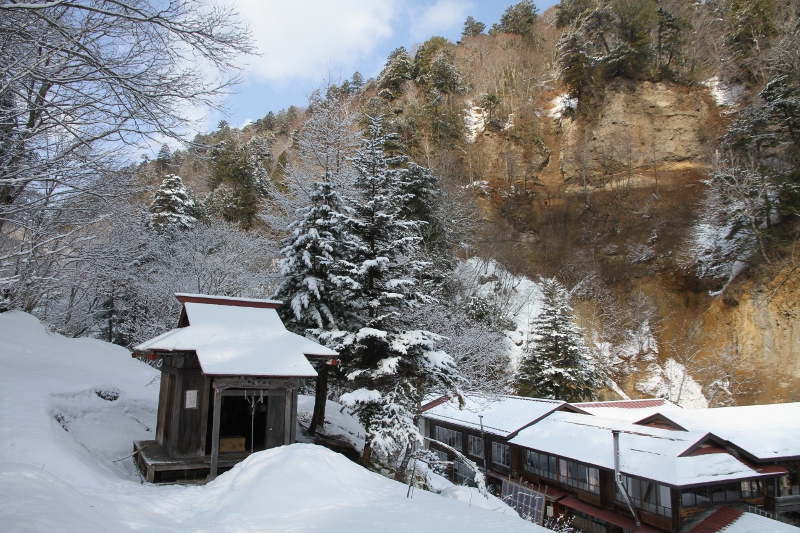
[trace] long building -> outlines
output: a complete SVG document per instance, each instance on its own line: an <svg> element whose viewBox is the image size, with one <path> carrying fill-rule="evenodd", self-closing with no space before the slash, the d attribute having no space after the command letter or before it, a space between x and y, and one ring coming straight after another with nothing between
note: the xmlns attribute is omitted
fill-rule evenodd
<svg viewBox="0 0 800 533"><path fill-rule="evenodd" d="M792 519L800 509L800 485L797 478L800 465L800 403L687 411L661 399L575 404L509 396L503 396L490 401L469 400L461 409L454 400L428 404L423 429L441 458L453 461L453 481L469 482L472 478L451 448L457 449L483 467L481 455L485 454L487 479L522 513L540 521L547 516L569 515L584 532L615 533L623 531L684 533L722 506L751 510L779 518ZM477 441L476 421L482 420L486 447Z"/></svg>

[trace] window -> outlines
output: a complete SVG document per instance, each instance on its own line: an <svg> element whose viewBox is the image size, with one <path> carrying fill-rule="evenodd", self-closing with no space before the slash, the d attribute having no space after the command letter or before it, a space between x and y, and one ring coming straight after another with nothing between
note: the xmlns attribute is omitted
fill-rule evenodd
<svg viewBox="0 0 800 533"><path fill-rule="evenodd" d="M697 487L693 488L685 489L681 491L681 503L683 508L689 507L705 505L709 504L710 501L707 487Z"/></svg>
<svg viewBox="0 0 800 533"><path fill-rule="evenodd" d="M474 478L475 474L473 471L462 462L457 459L453 462L453 479L455 484L460 485L466 485L475 486Z"/></svg>
<svg viewBox="0 0 800 533"><path fill-rule="evenodd" d="M740 483L741 493L741 497L744 499L753 498L757 498L763 496L764 492L764 483L758 479L753 481L744 481Z"/></svg>
<svg viewBox="0 0 800 533"><path fill-rule="evenodd" d="M510 467L510 459L509 446L501 443L493 442L492 445L492 462L497 465L501 465L506 467Z"/></svg>
<svg viewBox="0 0 800 533"><path fill-rule="evenodd" d="M671 500L670 488L668 487L647 481L622 475L622 481L631 500L634 506L643 511L668 517L672 517ZM617 487L616 498L618 502L625 502L624 498Z"/></svg>
<svg viewBox="0 0 800 533"><path fill-rule="evenodd" d="M739 483L730 483L728 484L715 485L710 487L712 503L716 503L735 502L739 501Z"/></svg>
<svg viewBox="0 0 800 533"><path fill-rule="evenodd" d="M564 484L586 491L599 494L599 469L575 462L562 459L528 450L524 450L523 458L525 470L546 478L558 481Z"/></svg>
<svg viewBox="0 0 800 533"><path fill-rule="evenodd" d="M436 440L437 440L460 451L462 450L462 434L461 432L438 426L436 426Z"/></svg>
<svg viewBox="0 0 800 533"><path fill-rule="evenodd" d="M483 458L483 438L470 435L468 437L468 454L476 457Z"/></svg>

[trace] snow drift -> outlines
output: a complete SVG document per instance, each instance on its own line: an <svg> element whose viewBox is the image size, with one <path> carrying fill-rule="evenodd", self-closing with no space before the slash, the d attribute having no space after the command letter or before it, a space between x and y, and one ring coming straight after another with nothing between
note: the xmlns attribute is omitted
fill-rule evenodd
<svg viewBox="0 0 800 533"><path fill-rule="evenodd" d="M153 438L158 391L157 371L131 357L127 350L92 339L69 339L50 333L32 316L18 312L0 313L0 388L4 397L0 409L0 515L4 531L122 531L129 530L168 531L399 531L529 531L541 529L515 516L497 513L442 496L419 490L407 500L405 486L368 471L323 447L299 443L257 453L207 486L143 485L129 457L134 439Z"/></svg>

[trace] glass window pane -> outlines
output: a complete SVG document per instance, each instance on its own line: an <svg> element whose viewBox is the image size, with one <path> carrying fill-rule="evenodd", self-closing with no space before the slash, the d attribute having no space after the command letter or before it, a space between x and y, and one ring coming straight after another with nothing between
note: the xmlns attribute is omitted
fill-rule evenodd
<svg viewBox="0 0 800 533"><path fill-rule="evenodd" d="M669 487L664 486L659 484L659 505L666 508L671 508L671 496Z"/></svg>
<svg viewBox="0 0 800 533"><path fill-rule="evenodd" d="M691 489L686 489L681 491L681 503L682 507L691 507L696 505L694 491Z"/></svg>
<svg viewBox="0 0 800 533"><path fill-rule="evenodd" d="M726 484L726 501L730 502L734 502L739 500L738 487L736 483L732 483L730 484Z"/></svg>
<svg viewBox="0 0 800 533"><path fill-rule="evenodd" d="M566 461L562 459L560 460L559 461L559 475L565 478L567 477L567 461Z"/></svg>
<svg viewBox="0 0 800 533"><path fill-rule="evenodd" d="M577 480L578 478L578 472L577 474L578 467L577 463L568 460L567 465L568 469L568 473L567 474L569 478L573 480Z"/></svg>
<svg viewBox="0 0 800 533"><path fill-rule="evenodd" d="M557 473L558 469L557 464L557 458L551 456L547 459L549 459L549 472L553 474Z"/></svg>
<svg viewBox="0 0 800 533"><path fill-rule="evenodd" d="M698 505L705 504L709 504L708 487L698 487L694 489L695 493L696 500Z"/></svg>
<svg viewBox="0 0 800 533"><path fill-rule="evenodd" d="M712 499L712 503L721 503L725 501L725 490L724 485L715 485L711 487Z"/></svg>

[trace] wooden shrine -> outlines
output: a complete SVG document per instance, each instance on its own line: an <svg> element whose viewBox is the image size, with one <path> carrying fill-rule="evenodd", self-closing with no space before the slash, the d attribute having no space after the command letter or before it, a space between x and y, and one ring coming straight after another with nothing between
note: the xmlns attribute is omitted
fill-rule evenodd
<svg viewBox="0 0 800 533"><path fill-rule="evenodd" d="M134 441L134 453L138 467L149 482L161 482L213 480L219 472L229 469L255 452L295 442L297 399L300 380L317 376L308 358L333 360L337 353L310 340L286 330L276 310L282 303L277 301L184 294L175 294L183 307L177 328L136 347L133 356L145 355L151 360L161 360L161 378L155 441Z"/></svg>

